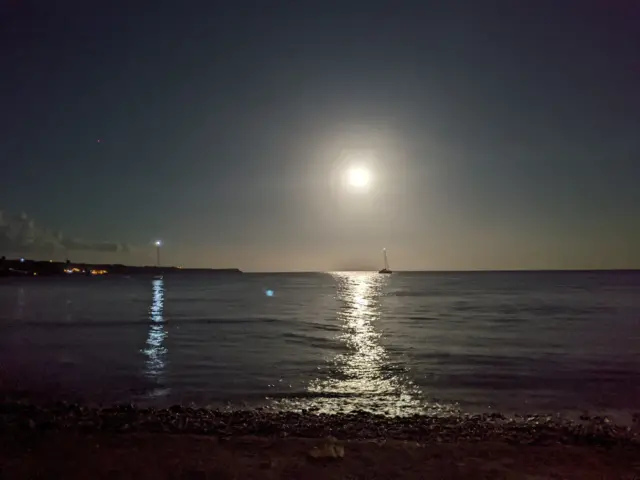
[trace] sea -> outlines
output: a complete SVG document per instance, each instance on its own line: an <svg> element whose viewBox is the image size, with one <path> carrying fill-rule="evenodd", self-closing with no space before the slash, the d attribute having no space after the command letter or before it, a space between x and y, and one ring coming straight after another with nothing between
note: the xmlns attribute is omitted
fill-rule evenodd
<svg viewBox="0 0 640 480"><path fill-rule="evenodd" d="M370 272L198 275L168 274L161 278L134 276L0 279L0 393L6 398L77 401L93 404L130 404L159 407L177 404L226 409L255 408L333 413L363 410L384 415L458 415L462 413L545 414L567 415L604 414L623 422L640 409L640 272L411 272L386 275Z"/></svg>

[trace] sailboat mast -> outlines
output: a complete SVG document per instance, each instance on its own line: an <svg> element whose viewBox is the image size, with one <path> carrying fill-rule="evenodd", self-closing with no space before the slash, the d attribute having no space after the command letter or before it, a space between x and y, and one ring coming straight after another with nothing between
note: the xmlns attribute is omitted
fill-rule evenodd
<svg viewBox="0 0 640 480"><path fill-rule="evenodd" d="M392 273L389 267L387 256L386 248L383 248L383 254L384 264L384 268L377 273L384 274L388 274Z"/></svg>

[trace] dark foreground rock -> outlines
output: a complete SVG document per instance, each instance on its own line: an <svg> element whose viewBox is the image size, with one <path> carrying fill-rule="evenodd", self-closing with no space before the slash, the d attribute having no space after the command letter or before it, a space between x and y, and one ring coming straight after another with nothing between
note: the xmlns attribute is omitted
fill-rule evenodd
<svg viewBox="0 0 640 480"><path fill-rule="evenodd" d="M74 480L97 479L199 479L392 479L527 479L630 480L640 478L640 450L629 445L607 447L564 445L541 446L486 442L427 443L393 440L331 440L340 446L336 453L326 454L327 441L323 439L234 436L224 438L203 435L148 433L82 433L66 431L32 432L22 431L16 435L0 434L0 479L57 479Z"/></svg>

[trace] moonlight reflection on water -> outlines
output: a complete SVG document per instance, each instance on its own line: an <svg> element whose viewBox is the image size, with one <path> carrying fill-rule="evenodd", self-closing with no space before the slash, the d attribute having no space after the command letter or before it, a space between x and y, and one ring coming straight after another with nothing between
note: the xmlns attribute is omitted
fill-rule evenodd
<svg viewBox="0 0 640 480"><path fill-rule="evenodd" d="M337 285L337 299L341 304L337 316L341 331L338 337L346 347L346 351L334 357L330 362L328 377L315 379L310 382L308 389L310 393L315 394L311 399L312 406L325 413L335 413L339 411L359 409L377 411L385 410L389 414L400 415L425 410L419 389L405 376L402 368L392 362L387 351L382 344L382 333L380 329L382 289L389 278L375 273L335 273Z"/></svg>
<svg viewBox="0 0 640 480"><path fill-rule="evenodd" d="M170 389L162 387L166 369L166 362L167 348L163 345L168 334L164 324L164 319L163 315L164 307L164 279L154 279L152 282L152 301L149 312L150 325L145 347L143 351L147 358L145 362L144 374L146 378L152 381L156 386L149 395L153 397L161 397L170 394Z"/></svg>

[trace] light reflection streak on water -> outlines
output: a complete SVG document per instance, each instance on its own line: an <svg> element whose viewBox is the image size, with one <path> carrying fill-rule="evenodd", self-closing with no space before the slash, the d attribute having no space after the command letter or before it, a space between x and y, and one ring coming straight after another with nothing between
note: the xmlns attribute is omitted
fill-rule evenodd
<svg viewBox="0 0 640 480"><path fill-rule="evenodd" d="M146 356L144 375L155 383L158 387L151 392L150 396L155 397L166 396L171 390L167 388L162 388L162 384L166 368L166 364L167 348L163 345L168 334L165 326L163 313L164 311L164 279L154 279L152 282L152 301L149 311L150 325L145 347L143 352Z"/></svg>
<svg viewBox="0 0 640 480"><path fill-rule="evenodd" d="M386 350L382 344L382 334L380 330L381 308L380 302L383 288L389 277L373 273L336 273L337 289L337 298L343 305L339 310L337 318L342 328L339 338L346 347L347 352L337 355L330 363L330 373L328 377L313 380L308 387L309 392L317 395L312 401L312 406L324 413L333 413L359 409L396 415L424 412L419 389L404 375L402 369L392 363Z"/></svg>
<svg viewBox="0 0 640 480"><path fill-rule="evenodd" d="M25 291L23 287L19 288L17 298L15 310L13 317L17 320L22 320L24 316L25 304L26 304L25 297Z"/></svg>

